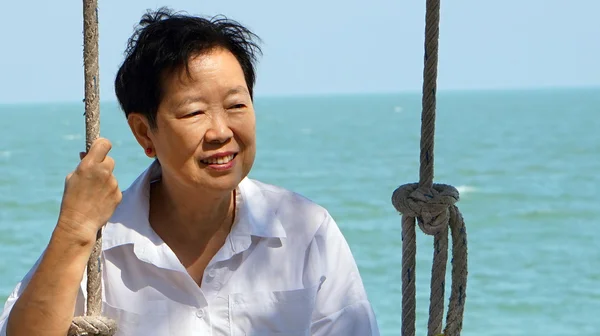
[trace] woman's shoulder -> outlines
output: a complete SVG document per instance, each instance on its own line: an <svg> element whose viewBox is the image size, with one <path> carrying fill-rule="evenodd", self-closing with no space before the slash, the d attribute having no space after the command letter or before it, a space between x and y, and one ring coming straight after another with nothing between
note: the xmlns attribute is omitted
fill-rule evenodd
<svg viewBox="0 0 600 336"><path fill-rule="evenodd" d="M250 201L249 206L256 208L263 207L276 215L285 227L297 226L299 224L306 229L317 229L323 224L329 221L333 221L328 210L322 205L302 194L284 187L254 179L246 178L240 185L245 201Z"/></svg>
<svg viewBox="0 0 600 336"><path fill-rule="evenodd" d="M293 206L302 211L307 211L323 213L328 211L325 207L308 197L296 191L277 185L255 179L247 178L242 183L241 187L246 187L244 191L248 191L256 196L256 191L260 192L261 196L273 206Z"/></svg>

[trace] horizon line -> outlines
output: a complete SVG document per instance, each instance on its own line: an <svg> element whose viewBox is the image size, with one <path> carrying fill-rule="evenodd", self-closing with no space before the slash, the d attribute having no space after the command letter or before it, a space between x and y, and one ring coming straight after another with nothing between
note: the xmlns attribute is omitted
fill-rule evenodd
<svg viewBox="0 0 600 336"><path fill-rule="evenodd" d="M422 90L416 90L378 91L368 91L334 91L318 93L317 92L309 93L262 94L256 94L253 100L262 99L283 99L306 98L339 97L350 96L365 96L374 95L378 96L393 95L422 95ZM548 86L526 87L486 88L457 88L441 89L437 91L437 95L444 94L473 93L479 93L522 92L541 91L564 90L600 90L600 85L567 85L563 86ZM4 102L0 101L0 106L23 105L67 104L83 104L83 100L79 101L72 100L68 101L57 100L55 101L41 101L24 101ZM111 99L100 100L100 104L119 104L115 96Z"/></svg>

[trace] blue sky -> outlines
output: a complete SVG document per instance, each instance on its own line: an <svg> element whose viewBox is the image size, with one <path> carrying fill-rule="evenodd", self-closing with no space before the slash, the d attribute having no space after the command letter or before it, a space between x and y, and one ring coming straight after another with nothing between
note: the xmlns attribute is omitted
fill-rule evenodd
<svg viewBox="0 0 600 336"><path fill-rule="evenodd" d="M122 58L126 42L134 26L146 9L166 6L196 14L208 15L223 14L248 26L263 39L264 54L258 69L257 95L282 95L375 92L420 91L422 71L425 0L410 1L400 0L306 0L298 2L267 0L224 0L206 1L174 0L161 2L153 0L99 0L100 14L100 34L101 100L115 101L112 82ZM600 86L600 18L600 0L512 0L496 1L464 0L460 1L442 1L439 79L439 90L526 88L578 86ZM30 102L79 101L83 98L82 23L82 1L41 1L31 2L10 0L2 4L3 17L0 21L0 103Z"/></svg>

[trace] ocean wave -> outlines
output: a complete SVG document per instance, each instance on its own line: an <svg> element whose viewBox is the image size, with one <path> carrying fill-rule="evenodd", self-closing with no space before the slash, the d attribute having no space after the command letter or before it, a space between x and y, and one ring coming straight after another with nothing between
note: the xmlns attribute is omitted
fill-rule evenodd
<svg viewBox="0 0 600 336"><path fill-rule="evenodd" d="M459 185L461 186L457 186L456 188L461 195L463 195L469 193L476 192L478 189L472 186L464 185Z"/></svg>
<svg viewBox="0 0 600 336"><path fill-rule="evenodd" d="M63 139L68 141L77 140L81 139L83 137L79 134L66 134L68 135L63 135Z"/></svg>

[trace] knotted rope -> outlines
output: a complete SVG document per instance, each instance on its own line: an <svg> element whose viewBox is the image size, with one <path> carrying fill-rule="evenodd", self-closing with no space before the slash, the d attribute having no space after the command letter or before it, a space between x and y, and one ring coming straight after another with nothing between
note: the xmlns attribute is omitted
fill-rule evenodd
<svg viewBox="0 0 600 336"><path fill-rule="evenodd" d="M86 152L90 150L91 145L99 136L99 76L98 53L98 17L97 0L83 0L84 36L85 102L86 140ZM98 231L97 238L87 265L87 303L86 316L77 316L73 320L68 333L69 336L95 335L104 336L112 336L116 331L116 322L108 318L101 316L102 310L102 282L101 270L102 232Z"/></svg>
<svg viewBox="0 0 600 336"><path fill-rule="evenodd" d="M434 141L436 109L436 90L438 53L440 0L426 0L425 55L424 59L421 138L420 149L420 176L419 183L407 184L396 189L392 196L392 202L397 211L402 213L402 332L403 336L415 336L415 309L416 305L415 276L416 235L415 230L415 218L423 232L434 237L434 254L432 271L428 328L428 336L434 336L442 333L444 306L445 278L448 253L448 225L452 236L452 282L450 299L444 335L449 336L461 335L467 280L467 237L463 218L458 208L454 205L459 199L459 192L452 186L433 183L434 171Z"/></svg>

